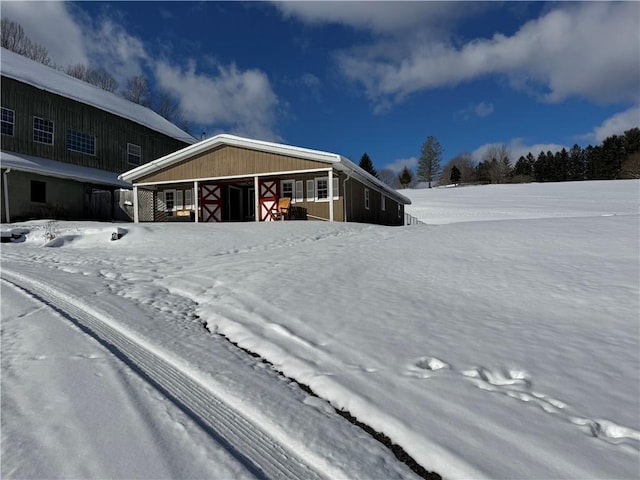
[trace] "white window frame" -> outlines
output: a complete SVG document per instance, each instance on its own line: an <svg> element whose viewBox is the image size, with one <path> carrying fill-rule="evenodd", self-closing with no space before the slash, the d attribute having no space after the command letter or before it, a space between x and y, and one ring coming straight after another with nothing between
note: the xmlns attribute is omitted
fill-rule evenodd
<svg viewBox="0 0 640 480"><path fill-rule="evenodd" d="M174 189L166 189L168 190L164 190L164 201L165 211L169 212L173 212L176 211L176 190ZM172 200L171 200L173 204L171 208L169 208L169 202L167 198L168 194L172 194Z"/></svg>
<svg viewBox="0 0 640 480"><path fill-rule="evenodd" d="M370 208L370 193L368 188L364 188L364 205L366 210L369 210Z"/></svg>
<svg viewBox="0 0 640 480"><path fill-rule="evenodd" d="M140 166L142 163L141 146L131 143L127 143L127 160L130 165ZM131 161L132 157L137 157L139 161L135 162ZM137 154L136 152L137 149Z"/></svg>
<svg viewBox="0 0 640 480"><path fill-rule="evenodd" d="M176 211L184 209L184 205L183 200L184 197L183 190L176 190L175 198L174 201L175 205L175 209Z"/></svg>
<svg viewBox="0 0 640 480"><path fill-rule="evenodd" d="M401 210L401 206L399 202L398 205L398 218L401 218L402 217Z"/></svg>
<svg viewBox="0 0 640 480"><path fill-rule="evenodd" d="M314 198L316 202L328 202L329 200L329 188L328 181L327 177L316 177L314 180L315 193L315 197ZM319 183L322 182L326 183L326 187L322 190L326 190L326 197L320 198L318 196L319 190L320 192Z"/></svg>
<svg viewBox="0 0 640 480"><path fill-rule="evenodd" d="M193 207L193 200L192 198L193 190L189 188L184 191L184 209L192 209Z"/></svg>
<svg viewBox="0 0 640 480"><path fill-rule="evenodd" d="M33 130L32 137L33 142L42 144L47 145L54 145L54 122L50 120L45 119L41 117L33 116L32 126ZM50 124L51 131L46 130L41 127L48 127L49 125L42 125L37 128L36 125L36 121L39 121L43 124ZM50 141L42 141L49 137L50 137ZM37 134L40 139L36 139L36 134Z"/></svg>
<svg viewBox="0 0 640 480"><path fill-rule="evenodd" d="M383 194L381 194L381 209L382 211L386 211L386 196Z"/></svg>
<svg viewBox="0 0 640 480"><path fill-rule="evenodd" d="M306 184L307 190L307 201L311 202L315 200L315 184L314 180L307 180Z"/></svg>
<svg viewBox="0 0 640 480"><path fill-rule="evenodd" d="M86 134L77 130L67 129L67 133L66 142L67 150L76 152L92 156L96 155L97 146L97 142L96 137L92 135ZM74 143L74 145L80 145L76 148L72 148L70 145L70 136L79 137ZM93 151L87 151L82 147L86 144L92 145Z"/></svg>
<svg viewBox="0 0 640 480"><path fill-rule="evenodd" d="M339 198L339 179L338 177L334 177L333 180L333 200L338 200Z"/></svg>
<svg viewBox="0 0 640 480"><path fill-rule="evenodd" d="M296 181L295 182L295 202L302 202L304 201L304 197L303 186L304 182L302 180L298 180Z"/></svg>
<svg viewBox="0 0 640 480"><path fill-rule="evenodd" d="M1 111L0 115L1 123L4 125L11 125L11 133L2 133L2 135L10 136L11 137L15 136L15 111L11 109L5 107L1 107ZM11 120L5 119L5 112L11 112Z"/></svg>
<svg viewBox="0 0 640 480"><path fill-rule="evenodd" d="M295 204L296 194L295 182L296 181L288 179L290 180L281 180L280 187L280 196L282 197L286 196L284 195L285 185L286 185L290 186L290 190L291 196L288 198L291 198L291 202Z"/></svg>

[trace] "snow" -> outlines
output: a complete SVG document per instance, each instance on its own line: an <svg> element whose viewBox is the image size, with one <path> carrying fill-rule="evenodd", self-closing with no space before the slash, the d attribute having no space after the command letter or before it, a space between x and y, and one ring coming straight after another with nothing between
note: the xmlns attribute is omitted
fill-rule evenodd
<svg viewBox="0 0 640 480"><path fill-rule="evenodd" d="M118 174L94 168L70 164L47 159L39 157L35 157L6 151L0 152L0 160L3 168L7 168L50 176L73 179L79 181L96 183L102 185L110 185L115 187L124 188L130 187L130 184L124 181L118 180Z"/></svg>
<svg viewBox="0 0 640 480"><path fill-rule="evenodd" d="M193 137L162 117L152 110L132 102L54 69L2 48L0 58L2 75L64 97L72 99L133 121L173 138L190 144L197 142Z"/></svg>
<svg viewBox="0 0 640 480"><path fill-rule="evenodd" d="M38 221L2 226L23 237L2 247L2 475L7 478L76 476L91 477L201 477L250 478L261 475L250 467L255 445L233 450L137 372L60 313L73 304L93 320L118 331L151 359L170 364L246 419L299 462L328 478L412 478L413 474L382 446L333 412L329 405L346 411L398 443L425 468L448 478L637 478L640 474L640 353L639 182L634 180L402 190L413 203L406 211L428 224L402 228L318 222L285 222L254 224L118 224ZM274 370L309 386L320 398L310 397ZM273 367L234 348L224 337L268 360ZM126 234L118 241L109 240L117 226ZM43 237L48 232L57 235L52 242ZM29 296L16 283L38 294Z"/></svg>

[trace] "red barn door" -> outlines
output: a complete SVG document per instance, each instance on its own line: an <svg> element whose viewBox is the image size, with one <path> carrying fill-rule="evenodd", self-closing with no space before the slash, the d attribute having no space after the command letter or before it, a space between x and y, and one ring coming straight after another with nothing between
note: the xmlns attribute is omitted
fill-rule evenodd
<svg viewBox="0 0 640 480"><path fill-rule="evenodd" d="M280 183L276 180L259 180L259 193L260 215L260 221L272 221L271 212L277 208L279 197L278 184Z"/></svg>
<svg viewBox="0 0 640 480"><path fill-rule="evenodd" d="M220 185L210 184L200 184L200 203L202 215L202 222L222 222L222 189Z"/></svg>

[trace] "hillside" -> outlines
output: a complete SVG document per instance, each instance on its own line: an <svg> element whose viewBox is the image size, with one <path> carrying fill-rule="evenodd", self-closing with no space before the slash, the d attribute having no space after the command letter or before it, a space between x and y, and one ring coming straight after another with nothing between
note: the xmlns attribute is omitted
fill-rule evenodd
<svg viewBox="0 0 640 480"><path fill-rule="evenodd" d="M640 181L611 181L402 191L414 202L407 210L427 224L403 228L312 222L280 222L272 224L126 224L124 238L111 242L112 224L41 221L2 227L26 232L23 242L2 245L2 478L49 477L175 478L189 476L235 478L288 477L304 465L309 478L413 478L413 473L376 442L328 408L343 409L400 445L422 466L447 478L638 478L640 454L639 201ZM250 441L225 432L224 423L207 406L215 400L234 425L246 425ZM323 400L311 397L272 370L308 385ZM227 339L269 361L267 365L232 346ZM86 322L103 333L91 337L81 328ZM48 247L43 235L48 231L57 235ZM194 397L208 398L201 406Z"/></svg>

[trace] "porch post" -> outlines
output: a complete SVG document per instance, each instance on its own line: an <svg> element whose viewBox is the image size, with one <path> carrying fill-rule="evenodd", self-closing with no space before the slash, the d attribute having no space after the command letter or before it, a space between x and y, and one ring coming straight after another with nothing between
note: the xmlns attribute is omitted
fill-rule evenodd
<svg viewBox="0 0 640 480"><path fill-rule="evenodd" d="M12 169L6 169L3 173L4 189L3 187L4 193L5 218L6 223L10 223L10 212L9 203L8 180L8 174Z"/></svg>
<svg viewBox="0 0 640 480"><path fill-rule="evenodd" d="M195 223L199 223L199 183L196 179L196 181L194 181L194 197L195 217Z"/></svg>
<svg viewBox="0 0 640 480"><path fill-rule="evenodd" d="M257 176L254 176L254 193L255 201L254 199L255 215L255 222L259 222L260 220L260 211L261 211L260 207L259 198L260 198L259 191L259 181Z"/></svg>
<svg viewBox="0 0 640 480"><path fill-rule="evenodd" d="M334 215L333 182L333 169L330 169L328 173L328 186L329 208L329 221L333 222L334 220Z"/></svg>
<svg viewBox="0 0 640 480"><path fill-rule="evenodd" d="M134 219L134 223L139 223L139 208L138 193L138 189L137 185L133 185L133 201Z"/></svg>

